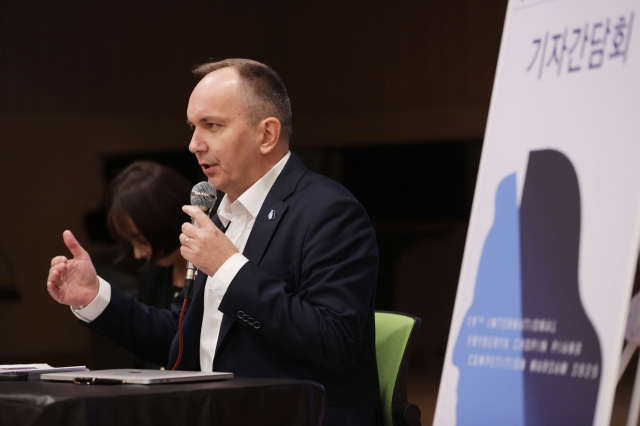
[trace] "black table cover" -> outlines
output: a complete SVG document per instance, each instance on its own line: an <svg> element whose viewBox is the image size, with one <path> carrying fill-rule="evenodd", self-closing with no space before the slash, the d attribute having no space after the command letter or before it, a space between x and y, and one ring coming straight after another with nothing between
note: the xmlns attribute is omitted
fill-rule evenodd
<svg viewBox="0 0 640 426"><path fill-rule="evenodd" d="M10 382L0 382L0 426L42 426L49 425L98 426L205 425L209 426L256 425L300 425L321 426L324 404L324 387L311 381L272 379L233 379L224 381L177 384L145 385L80 385L40 381Z"/></svg>

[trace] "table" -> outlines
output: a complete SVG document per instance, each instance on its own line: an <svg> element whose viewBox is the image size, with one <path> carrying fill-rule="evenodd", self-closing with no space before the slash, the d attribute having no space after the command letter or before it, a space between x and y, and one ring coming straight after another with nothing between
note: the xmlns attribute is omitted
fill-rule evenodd
<svg viewBox="0 0 640 426"><path fill-rule="evenodd" d="M321 426L324 404L324 388L315 382L283 379L236 379L222 381L178 384L144 385L80 385L40 381L10 382L0 382L0 426L46 426L50 425L97 426L205 425L209 426L218 425L230 426L239 425L298 425Z"/></svg>

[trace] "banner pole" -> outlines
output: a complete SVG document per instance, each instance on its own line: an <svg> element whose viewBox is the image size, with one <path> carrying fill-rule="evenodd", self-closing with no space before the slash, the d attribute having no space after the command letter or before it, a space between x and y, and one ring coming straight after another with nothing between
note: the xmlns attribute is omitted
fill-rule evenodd
<svg viewBox="0 0 640 426"><path fill-rule="evenodd" d="M624 348L621 357L620 367L618 377L618 382L620 381L635 351L638 346L632 343L627 343Z"/></svg>
<svg viewBox="0 0 640 426"><path fill-rule="evenodd" d="M629 411L627 422L627 426L637 426L639 418L640 412L640 361L637 367ZM628 346L632 346L631 352L631 356L637 347L636 345L628 344L623 353L623 359ZM621 368L621 372L625 371ZM627 359L627 364L629 362ZM629 354L629 358L631 357Z"/></svg>

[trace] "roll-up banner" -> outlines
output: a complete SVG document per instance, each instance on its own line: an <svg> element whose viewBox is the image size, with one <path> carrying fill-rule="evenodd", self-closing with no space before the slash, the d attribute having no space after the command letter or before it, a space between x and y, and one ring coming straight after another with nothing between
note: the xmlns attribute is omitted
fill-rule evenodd
<svg viewBox="0 0 640 426"><path fill-rule="evenodd" d="M547 425L609 425L640 239L640 15L640 0L509 0L481 162L435 416L434 425L542 426Z"/></svg>

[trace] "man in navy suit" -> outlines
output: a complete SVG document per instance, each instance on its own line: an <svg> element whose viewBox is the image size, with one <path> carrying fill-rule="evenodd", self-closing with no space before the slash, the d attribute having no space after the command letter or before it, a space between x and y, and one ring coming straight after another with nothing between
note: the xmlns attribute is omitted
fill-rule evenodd
<svg viewBox="0 0 640 426"><path fill-rule="evenodd" d="M306 379L322 383L326 391L325 425L373 425L381 423L375 348L374 307L378 260L376 237L364 209L343 186L307 170L289 149L291 133L291 109L286 89L276 73L264 64L239 58L201 65L194 73L203 77L191 94L187 111L188 122L194 132L189 146L210 182L226 194L213 220L192 205L183 208L200 226L184 223L180 237L182 255L199 269L183 323L184 351L178 368L185 370L231 371L238 377L272 377ZM153 309L136 301L98 277L88 255L68 230L62 236L74 259L58 256L52 260L47 286L52 298L68 306L87 325L149 361L171 366L177 361L177 323L183 295L177 297L170 310Z"/></svg>

